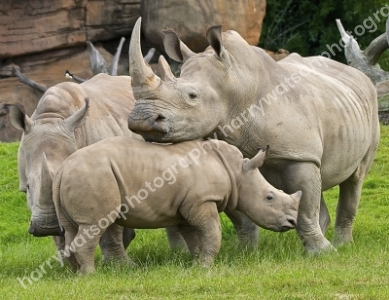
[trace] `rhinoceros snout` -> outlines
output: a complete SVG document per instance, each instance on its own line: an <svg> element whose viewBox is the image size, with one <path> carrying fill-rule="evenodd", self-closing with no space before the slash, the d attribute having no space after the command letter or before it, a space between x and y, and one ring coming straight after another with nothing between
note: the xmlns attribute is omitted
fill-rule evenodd
<svg viewBox="0 0 389 300"><path fill-rule="evenodd" d="M29 234L31 234L36 237L56 236L64 236L64 230L60 227L58 223L57 224L53 224L53 226L48 227L44 227L35 222L31 222L28 231Z"/></svg>
<svg viewBox="0 0 389 300"><path fill-rule="evenodd" d="M160 137L168 133L170 129L170 127L164 115L160 114L155 114L146 118L142 119L135 119L131 114L128 118L128 128L134 132L141 135L146 140L152 140L156 137Z"/></svg>

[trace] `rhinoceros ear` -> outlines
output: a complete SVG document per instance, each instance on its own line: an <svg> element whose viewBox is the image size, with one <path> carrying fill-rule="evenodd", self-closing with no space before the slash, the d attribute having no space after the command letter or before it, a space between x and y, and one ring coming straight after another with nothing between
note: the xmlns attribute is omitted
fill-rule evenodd
<svg viewBox="0 0 389 300"><path fill-rule="evenodd" d="M196 54L190 50L179 38L177 34L171 29L165 29L167 30L162 30L162 35L163 43L165 51L169 57L176 61L180 62L184 62L192 56Z"/></svg>
<svg viewBox="0 0 389 300"><path fill-rule="evenodd" d="M20 130L23 130L26 135L30 130L33 125L33 121L25 114L23 106L17 103L15 104L4 104L2 110L9 114L10 122L13 127Z"/></svg>
<svg viewBox="0 0 389 300"><path fill-rule="evenodd" d="M221 31L223 26L219 25L213 25L208 28L206 35L208 41L210 45L214 50L219 58L225 58L225 53L222 41Z"/></svg>
<svg viewBox="0 0 389 300"><path fill-rule="evenodd" d="M263 164L265 160L269 146L264 147L258 148L259 152L251 159L245 162L243 166L243 171L245 172L249 170L254 169L260 168Z"/></svg>
<svg viewBox="0 0 389 300"><path fill-rule="evenodd" d="M171 82L175 82L176 80L176 79L171 70L170 67L167 62L163 55L160 55L158 61L157 67L156 70L156 74L164 81Z"/></svg>
<svg viewBox="0 0 389 300"><path fill-rule="evenodd" d="M67 126L70 131L72 132L78 127L84 124L86 115L89 107L89 98L85 98L85 106L81 108L71 115L71 116L64 120L65 126Z"/></svg>

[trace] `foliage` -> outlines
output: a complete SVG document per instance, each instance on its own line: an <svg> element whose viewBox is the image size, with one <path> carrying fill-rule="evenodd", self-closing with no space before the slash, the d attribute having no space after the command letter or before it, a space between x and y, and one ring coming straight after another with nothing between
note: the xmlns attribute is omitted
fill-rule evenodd
<svg viewBox="0 0 389 300"><path fill-rule="evenodd" d="M327 45L339 44L340 36L334 19L340 19L345 29L354 33L356 26L366 24L365 28L371 28L367 30L363 34L359 36L353 33L360 45L362 50L366 48L373 39L377 37L385 31L385 25L387 18L383 17L389 15L389 9L384 9L382 15L380 9L389 3L385 0L358 1L348 0L326 0L322 1L316 0L268 0L267 3L266 15L263 26L260 43L261 47L274 51L280 48L284 48L292 52L296 52L303 56L319 55L324 51L328 51ZM383 69L389 70L389 51L386 51L379 62ZM334 48L335 56L330 57L336 60L346 63L343 52L340 52ZM371 17L378 28L373 32L375 26L370 26L370 21L364 21Z"/></svg>
<svg viewBox="0 0 389 300"><path fill-rule="evenodd" d="M382 126L380 149L363 187L362 198L354 228L355 245L341 248L338 252L320 256L306 256L295 231L280 234L262 230L258 251L250 252L236 250L236 236L229 220L222 216L223 237L222 248L213 267L207 270L192 265L191 259L187 254L169 251L164 230L137 230L137 236L128 250L129 255L138 263L139 267L134 269L124 265L106 265L101 262L101 252L96 253L97 273L83 278L72 274L67 267L62 267L52 258L52 269L44 263L56 253L54 245L50 238L34 238L27 234L29 213L24 198L24 194L18 191L16 156L18 143L0 145L0 299L12 300L51 299L116 299L311 299L389 299L389 276L388 272L389 238L389 190L389 127ZM336 205L338 188L325 192L325 197L333 221ZM30 284L25 280L26 289L16 279L31 275L38 279ZM326 235L331 240L333 226Z"/></svg>

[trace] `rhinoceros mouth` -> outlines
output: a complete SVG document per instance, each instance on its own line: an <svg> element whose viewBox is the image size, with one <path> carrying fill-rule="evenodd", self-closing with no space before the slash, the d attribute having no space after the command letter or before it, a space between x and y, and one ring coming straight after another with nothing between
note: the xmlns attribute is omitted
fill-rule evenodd
<svg viewBox="0 0 389 300"><path fill-rule="evenodd" d="M33 222L32 221L28 230L28 233L36 237L56 236L64 236L64 230L59 226L58 221L54 226L46 227L41 226L38 224Z"/></svg>
<svg viewBox="0 0 389 300"><path fill-rule="evenodd" d="M150 141L154 141L155 139L160 140L169 133L170 129L169 123L167 121L165 116L161 114L156 114L141 120L135 119L130 115L128 118L128 128L134 132L141 135L144 139Z"/></svg>
<svg viewBox="0 0 389 300"><path fill-rule="evenodd" d="M287 219L285 224L284 224L279 228L280 230L278 231L283 232L284 232L294 229L296 227L296 223L295 219Z"/></svg>

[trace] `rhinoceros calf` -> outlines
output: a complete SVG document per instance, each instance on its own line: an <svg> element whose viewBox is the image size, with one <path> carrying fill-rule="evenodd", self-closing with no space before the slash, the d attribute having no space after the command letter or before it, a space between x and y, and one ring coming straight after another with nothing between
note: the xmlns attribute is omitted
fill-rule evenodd
<svg viewBox="0 0 389 300"><path fill-rule="evenodd" d="M239 210L260 226L275 231L285 231L295 227L299 202L301 195L300 191L290 196L270 185L257 169L263 164L266 152L261 150L252 160L245 159L237 148L222 141L192 141L169 145L159 145L123 137L117 137L102 141L82 149L71 155L61 167L54 178L53 197L57 209L60 225L64 227L66 244L69 254L76 257L82 273L94 272L94 252L101 235L115 223L126 227L151 229L177 225L193 256L199 250L199 260L205 267L211 264L219 250L221 242L221 229L218 212ZM118 243L116 253L120 257L127 258L124 248Z"/></svg>
<svg viewBox="0 0 389 300"><path fill-rule="evenodd" d="M31 213L31 221L29 232L35 236L58 236L60 232L52 198L52 179L62 162L76 150L106 138L116 136L131 136L141 138L127 128L127 118L135 102L130 86L131 78L127 76L111 76L104 74L98 74L86 82L81 84L66 82L50 87L40 100L36 109L30 119L20 106L12 104L6 105L6 109L10 116L11 125L23 131L18 153L19 189L26 193L27 202ZM133 230L127 228L123 238L126 246L134 236ZM64 238L56 237L55 240L58 248L62 249L64 245ZM102 242L103 253L107 256L105 244L103 237ZM89 97L89 103L85 105L85 97Z"/></svg>
<svg viewBox="0 0 389 300"><path fill-rule="evenodd" d="M324 235L330 222L328 211L322 196L323 191L338 185L340 189L333 242L336 247L352 242L352 227L360 199L363 181L373 161L379 142L379 127L376 90L370 79L360 71L335 61L322 57L302 57L297 54L292 54L277 63L261 49L247 44L237 32L231 30L222 33L220 25L209 27L206 35L210 46L204 52L195 54L170 30L164 31L164 48L170 57L183 63L180 78L175 78L169 69L160 77L156 76L144 61L140 51L140 18L134 28L130 45L130 70L134 95L137 101L129 117L129 128L143 136L146 140L156 142L176 142L207 137L220 138L238 147L246 157L252 158L256 153L256 145L271 145L268 158L261 170L267 180L275 186L289 193L296 190L302 190L303 194L300 205L297 231L307 251L317 253L335 249Z"/></svg>

